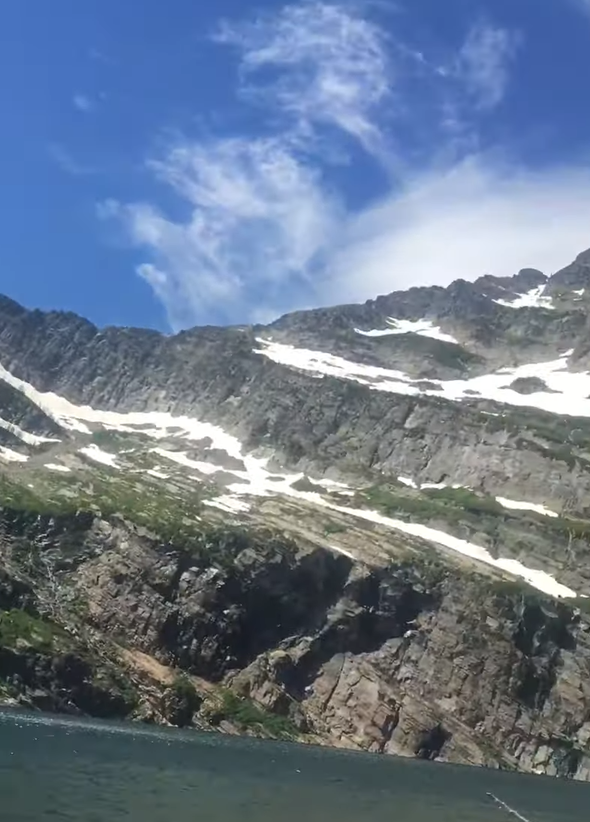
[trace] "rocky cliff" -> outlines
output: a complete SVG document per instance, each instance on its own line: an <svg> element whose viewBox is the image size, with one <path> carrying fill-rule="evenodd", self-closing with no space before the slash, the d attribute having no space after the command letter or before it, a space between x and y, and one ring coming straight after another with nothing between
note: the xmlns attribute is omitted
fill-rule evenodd
<svg viewBox="0 0 590 822"><path fill-rule="evenodd" d="M0 689L6 701L41 708L284 737L382 752L590 779L590 395L589 266L587 253L550 279L530 268L514 276L393 293L360 306L343 306L289 315L266 327L200 328L169 337L138 329L99 329L70 314L29 311L6 298L0 300Z"/></svg>

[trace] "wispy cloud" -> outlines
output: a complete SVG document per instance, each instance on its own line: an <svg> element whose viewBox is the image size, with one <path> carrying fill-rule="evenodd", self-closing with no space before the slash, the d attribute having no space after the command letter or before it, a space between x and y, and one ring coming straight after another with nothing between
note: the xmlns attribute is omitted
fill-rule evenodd
<svg viewBox="0 0 590 822"><path fill-rule="evenodd" d="M285 6L279 15L268 15L243 24L223 22L216 36L218 42L235 46L240 54L243 85L241 90L251 99L276 106L284 113L293 117L301 129L307 132L313 123L322 123L335 126L357 140L368 150L379 150L383 136L376 117L377 110L384 105L391 93L391 68L385 32L374 23L354 13L350 7L321 2Z"/></svg>
<svg viewBox="0 0 590 822"><path fill-rule="evenodd" d="M60 144L50 144L47 148L48 154L57 165L65 172L73 176L85 176L97 173L97 169L94 167L79 161L70 151Z"/></svg>
<svg viewBox="0 0 590 822"><path fill-rule="evenodd" d="M511 62L522 39L515 33L480 21L470 31L457 59L455 71L458 77L477 104L483 108L493 108L502 101L508 87Z"/></svg>
<svg viewBox="0 0 590 822"><path fill-rule="evenodd" d="M186 143L173 149L164 159L151 164L159 178L170 185L190 206L192 215L183 223L174 223L149 204L126 206L111 204L108 215L115 213L124 221L134 242L155 252L154 263L142 265L139 272L166 305L171 326L177 329L214 313L222 320L234 319L240 304L248 303L250 316L270 305L281 303L286 282L292 295L298 292L300 300L311 289L313 273L321 264L322 252L340 224L339 204L323 188L318 171L302 162L281 141L229 139L207 143Z"/></svg>
<svg viewBox="0 0 590 822"><path fill-rule="evenodd" d="M93 111L96 107L96 103L87 95L80 93L73 95L72 102L73 106L79 111L83 113L89 113Z"/></svg>
<svg viewBox="0 0 590 822"><path fill-rule="evenodd" d="M151 173L178 196L187 210L184 219L174 219L151 203L124 204L112 202L102 209L103 216L116 217L147 258L137 271L165 305L171 327L177 329L201 322L260 321L294 308L368 298L391 290L427 282L440 284L485 273L510 274L523 264L555 267L567 261L573 250L590 245L590 231L584 216L590 212L590 175L567 168L532 174L477 152L476 118L501 102L508 87L510 66L519 42L514 34L481 22L471 29L461 49L441 63L387 34L367 14L368 5L304 1L239 25L225 22L214 36L218 43L238 49L240 95L258 107L258 134L198 140L183 137L147 164ZM359 211L348 207L335 186L332 163L343 139L381 164L388 192L380 201ZM400 151L397 130L405 131L407 153Z"/></svg>

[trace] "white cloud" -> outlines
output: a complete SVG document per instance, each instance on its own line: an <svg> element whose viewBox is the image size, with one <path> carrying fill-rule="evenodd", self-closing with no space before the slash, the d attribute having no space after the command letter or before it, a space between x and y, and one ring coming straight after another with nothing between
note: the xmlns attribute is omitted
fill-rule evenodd
<svg viewBox="0 0 590 822"><path fill-rule="evenodd" d="M485 108L493 108L503 100L508 86L510 65L520 41L520 37L512 32L480 22L471 29L461 50L455 68L456 75L480 107Z"/></svg>
<svg viewBox="0 0 590 822"><path fill-rule="evenodd" d="M475 156L443 171L431 171L410 180L403 189L349 222L345 234L347 241L335 254L321 294L322 302L333 302L336 292L339 300L359 300L415 285L447 284L458 278L470 280L487 273L501 276L514 274L522 267L535 266L550 274L570 262L574 254L590 246L590 167L574 166L527 172L495 162L486 156Z"/></svg>
<svg viewBox="0 0 590 822"><path fill-rule="evenodd" d="M271 137L247 136L202 140L183 138L148 165L154 175L177 195L185 208L185 217L173 219L150 203L109 204L102 214L122 220L133 243L145 249L147 259L137 270L165 306L172 329L205 322L266 321L289 309L365 299L417 284L446 284L459 277L470 279L485 273L510 274L529 264L554 271L590 242L590 173L583 166L528 172L477 152L477 137L466 124L478 111L498 104L507 90L509 65L518 41L512 33L480 24L471 30L460 52L438 69L416 49L397 43L360 15L359 6L306 1L242 26L223 25L216 39L239 48L243 92L249 100L268 106ZM332 161L339 134L345 134L381 163L389 194L361 212L349 210L333 187L326 156ZM401 177L389 176L398 159L389 134L393 112L409 133L427 134L430 155L424 163L407 163ZM411 97L405 84L405 70L411 72Z"/></svg>
<svg viewBox="0 0 590 822"><path fill-rule="evenodd" d="M292 295L308 293L312 287L311 278L321 255L341 221L337 201L324 191L319 172L299 159L283 141L230 139L208 143L186 143L173 149L164 159L152 164L158 176L182 196L191 211L185 222L173 222L147 203L125 206L111 205L107 217L115 213L125 221L134 242L154 251L154 264L141 265L139 272L165 304L172 327L179 328L203 319L215 312L221 320L235 319L246 304L251 316L265 316L269 306L281 303L286 286Z"/></svg>
<svg viewBox="0 0 590 822"><path fill-rule="evenodd" d="M216 38L219 42L236 46L240 52L243 77L255 77L258 85L243 87L248 96L278 105L282 111L294 117L305 132L311 124L320 122L335 126L355 138L368 150L381 152L382 134L375 117L376 111L390 95L390 68L385 34L381 28L359 15L349 6L320 2L305 2L285 6L278 15L269 15L241 25L224 22Z"/></svg>

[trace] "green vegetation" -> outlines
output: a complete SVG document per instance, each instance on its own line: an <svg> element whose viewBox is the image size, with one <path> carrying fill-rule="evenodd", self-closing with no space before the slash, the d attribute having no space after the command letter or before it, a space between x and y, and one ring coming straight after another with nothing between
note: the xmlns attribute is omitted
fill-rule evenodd
<svg viewBox="0 0 590 822"><path fill-rule="evenodd" d="M584 459L578 452L590 451L590 419L578 417L564 417L539 410L532 408L504 409L498 417L481 413L479 417L480 422L490 431L506 431L513 434L519 438L517 445L523 448L531 448L546 456L564 461L572 468L578 459Z"/></svg>
<svg viewBox="0 0 590 822"><path fill-rule="evenodd" d="M404 492L391 485L377 485L357 493L357 503L370 503L387 516L396 517L413 516L423 520L440 518L452 523L465 522L466 514L470 514L480 516L484 514L502 518L511 516L510 512L505 509L491 496L480 496L466 489L429 489L421 493L408 491ZM477 524L481 529L482 524L479 520Z"/></svg>
<svg viewBox="0 0 590 822"><path fill-rule="evenodd" d="M101 448L112 451L116 451L122 448L129 448L135 445L140 446L145 443L150 441L150 438L140 430L132 433L109 430L101 430L93 433L91 439L94 444Z"/></svg>
<svg viewBox="0 0 590 822"><path fill-rule="evenodd" d="M36 650L47 653L53 650L56 643L63 644L69 637L57 625L33 616L22 610L0 611L0 646L14 648L21 642Z"/></svg>
<svg viewBox="0 0 590 822"><path fill-rule="evenodd" d="M221 695L220 704L213 709L209 715L209 719L215 724L225 720L234 724L242 730L251 730L261 732L274 738L291 738L298 735L297 729L291 720L287 717L271 713L267 711L249 699L240 696L229 690L224 690Z"/></svg>
<svg viewBox="0 0 590 822"><path fill-rule="evenodd" d="M61 534L60 551L62 559L77 556L84 541L83 535L96 515L109 519L123 518L178 551L185 553L195 562L214 563L219 567L231 568L237 554L254 545L259 553L288 554L293 546L290 541L267 529L255 529L206 520L209 509L201 503L210 492L210 488L197 485L190 497L151 487L136 481L133 477L104 477L98 472L82 486L79 480L66 477L53 494L50 489L45 497L0 475L0 526L8 527L15 540L15 554L24 562L38 562L39 553L29 535L36 533L40 526L39 517L49 520L44 527L49 526L54 534ZM71 491L65 496L64 488Z"/></svg>
<svg viewBox="0 0 590 822"><path fill-rule="evenodd" d="M421 522L444 521L451 525L463 525L493 535L502 523L517 525L525 520L530 524L537 523L544 531L554 533L560 544L569 539L579 539L590 543L590 520L563 516L549 517L532 511L506 509L490 495L479 495L465 488L426 489L420 492L389 485L371 486L358 493L355 504L360 506L370 504L388 517L404 519L414 518Z"/></svg>
<svg viewBox="0 0 590 822"><path fill-rule="evenodd" d="M28 514L56 517L70 517L85 512L99 514L105 518L120 515L139 525L151 529L165 540L172 542L187 540L194 532L196 523L202 511L202 501L206 495L197 485L190 498L156 490L129 477L106 477L96 470L89 481L83 482L78 478L62 477L55 490L50 489L42 496L24 485L18 484L4 476L0 476L0 505Z"/></svg>
<svg viewBox="0 0 590 822"><path fill-rule="evenodd" d="M345 524L331 519L325 521L324 528L324 535L329 536L341 533L346 532L347 528Z"/></svg>
<svg viewBox="0 0 590 822"><path fill-rule="evenodd" d="M416 586L422 586L431 591L441 585L454 571L454 566L443 561L440 554L433 548L427 548L419 553L410 552L405 556L389 563L389 571L399 576Z"/></svg>
<svg viewBox="0 0 590 822"><path fill-rule="evenodd" d="M137 706L139 702L139 694L133 682L120 670L109 664L95 670L92 681L94 686L109 695L112 704L115 708L115 714L123 716L127 715L133 711Z"/></svg>
<svg viewBox="0 0 590 822"><path fill-rule="evenodd" d="M177 699L186 703L186 704L194 709L200 704L200 698L192 682L186 674L181 673L175 677L174 681L170 687Z"/></svg>
<svg viewBox="0 0 590 822"><path fill-rule="evenodd" d="M497 516L504 517L506 510L495 498L489 495L479 495L468 489L464 488L446 488L442 489L426 489L425 493L435 501L459 507L466 512L477 514L491 514Z"/></svg>

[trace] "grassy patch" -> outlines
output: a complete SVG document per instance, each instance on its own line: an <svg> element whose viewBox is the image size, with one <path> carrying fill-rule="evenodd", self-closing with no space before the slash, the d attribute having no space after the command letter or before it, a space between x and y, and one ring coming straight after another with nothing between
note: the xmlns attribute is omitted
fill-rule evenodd
<svg viewBox="0 0 590 822"><path fill-rule="evenodd" d="M0 612L0 646L14 648L21 642L39 651L47 653L53 651L57 640L62 642L68 637L59 627L49 622L33 616L24 611L15 609L13 610Z"/></svg>
<svg viewBox="0 0 590 822"><path fill-rule="evenodd" d="M16 541L18 554L23 560L36 556L34 536L41 530L49 528L59 544L61 558L77 557L84 544L84 535L97 515L107 519L123 517L127 522L146 529L157 541L189 556L193 561L225 568L231 567L237 555L252 545L257 551L279 553L289 552L291 543L270 530L254 529L232 525L219 524L206 520L208 509L201 503L210 492L210 487L197 485L189 498L138 483L133 477L109 478L94 476L82 487L69 478L71 493L66 496L58 494L42 498L29 489L0 478L0 521Z"/></svg>
<svg viewBox="0 0 590 822"><path fill-rule="evenodd" d="M554 534L561 545L568 540L575 539L590 542L590 520L562 516L548 517L533 511L506 509L490 495L479 495L465 488L426 489L420 493L407 491L403 492L391 485L380 485L368 488L357 494L356 504L362 506L368 503L387 516L404 519L411 517L419 521L443 520L452 525L463 525L492 535L500 524L517 526L526 520L529 528L534 525Z"/></svg>
<svg viewBox="0 0 590 822"><path fill-rule="evenodd" d="M490 514L504 518L506 509L497 502L495 498L489 495L479 495L466 488L445 488L443 489L428 489L424 492L434 500L438 502L460 508L465 511L477 514Z"/></svg>
<svg viewBox="0 0 590 822"><path fill-rule="evenodd" d="M200 698L191 680L184 674L178 674L175 678L170 688L178 699L185 701L188 705L197 706L200 702Z"/></svg>
<svg viewBox="0 0 590 822"><path fill-rule="evenodd" d="M271 713L249 699L241 697L229 690L223 690L220 703L209 715L209 720L216 724L224 720L229 721L243 731L248 730L260 732L275 738L291 738L298 735L297 729L291 720L287 717Z"/></svg>
<svg viewBox="0 0 590 822"><path fill-rule="evenodd" d="M357 495L357 502L367 502L376 507L387 516L398 517L405 515L415 516L419 519L428 520L441 518L453 523L464 522L466 513L479 516L486 514L501 518L511 516L492 496L480 496L466 489L429 489L419 494L401 493L395 486L379 485L364 490Z"/></svg>
<svg viewBox="0 0 590 822"><path fill-rule="evenodd" d="M121 671L109 665L108 667L101 668L95 671L92 682L95 687L107 693L114 702L118 704L117 714L126 715L132 712L137 706L139 702L139 694L135 686L127 676Z"/></svg>
<svg viewBox="0 0 590 822"><path fill-rule="evenodd" d="M345 532L347 531L347 527L342 523L331 519L324 522L324 535L329 536Z"/></svg>
<svg viewBox="0 0 590 822"><path fill-rule="evenodd" d="M195 523L202 511L201 501L206 495L197 484L190 498L164 492L160 493L129 476L120 478L101 477L98 470L90 481L82 482L77 478L60 478L60 484L53 493L50 487L44 497L26 486L15 483L4 476L0 476L0 505L32 515L66 517L85 512L99 514L105 518L120 515L137 524L148 528L168 542L187 540L194 533ZM63 494L65 488L69 493Z"/></svg>

